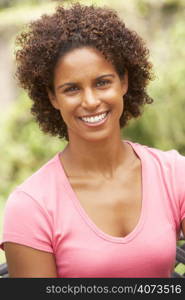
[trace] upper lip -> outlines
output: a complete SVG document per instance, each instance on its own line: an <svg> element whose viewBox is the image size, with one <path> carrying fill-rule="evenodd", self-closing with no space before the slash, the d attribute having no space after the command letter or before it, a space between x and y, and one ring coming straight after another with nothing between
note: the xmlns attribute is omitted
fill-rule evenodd
<svg viewBox="0 0 185 300"><path fill-rule="evenodd" d="M78 117L81 118L88 117L92 117L103 114L109 112L107 111L101 111L103 112L98 112L94 114L89 115L85 115Z"/></svg>

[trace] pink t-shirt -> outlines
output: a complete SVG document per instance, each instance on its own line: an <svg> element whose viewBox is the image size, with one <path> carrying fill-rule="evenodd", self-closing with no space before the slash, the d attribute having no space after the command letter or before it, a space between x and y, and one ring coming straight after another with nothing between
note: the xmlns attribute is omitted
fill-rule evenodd
<svg viewBox="0 0 185 300"><path fill-rule="evenodd" d="M11 193L5 207L4 221L3 242L10 241L25 245L41 250L54 253L56 260L58 277L139 277L170 277L174 266L176 251L176 242L179 234L181 221L185 218L185 157L181 155L175 150L163 151L136 143L125 141L131 145L141 160L142 168L142 206L140 218L134 230L125 237L115 237L105 233L97 227L89 217L81 205L68 180L60 161L59 152L55 156L19 186Z"/></svg>

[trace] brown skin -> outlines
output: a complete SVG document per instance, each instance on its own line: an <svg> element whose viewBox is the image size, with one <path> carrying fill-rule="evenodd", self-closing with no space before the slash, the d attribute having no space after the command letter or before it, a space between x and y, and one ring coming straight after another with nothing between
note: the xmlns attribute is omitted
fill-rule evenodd
<svg viewBox="0 0 185 300"><path fill-rule="evenodd" d="M141 167L140 160L130 147L121 141L119 120L124 108L124 104L122 99L128 88L128 78L126 73L124 77L120 78L112 64L105 59L102 54L93 49L85 47L81 49L77 49L67 54L59 61L55 70L54 83L54 93L49 92L49 97L52 104L61 114L67 125L69 138L69 143L61 157L61 161L71 184L78 197L80 203L94 223L103 231L108 234L114 236L124 236L130 233L134 228L138 222L141 211L142 196L141 189ZM9 271L10 277L57 277L55 260L53 254L38 250L25 246L14 243L5 242L5 250ZM87 127L82 121L77 118L80 116L89 115L107 110L110 111L107 121L103 125L96 127ZM106 76L106 80L110 79L109 83L96 79L105 74L111 74L115 77ZM73 82L73 85L66 92L66 87L58 88L67 82ZM185 219L182 223L183 232L185 233Z"/></svg>
<svg viewBox="0 0 185 300"><path fill-rule="evenodd" d="M41 277L44 278L56 278L57 276L56 266L54 257L52 253L42 251L38 250L22 245L15 243L9 242L5 242L4 246L8 267L9 277L16 278L37 278Z"/></svg>
<svg viewBox="0 0 185 300"><path fill-rule="evenodd" d="M81 170L82 173L95 175L102 174L102 176L111 176L125 159L125 150L122 142L120 138L120 129L119 120L123 110L123 97L128 88L128 82L127 73L121 80L112 64L107 61L101 53L91 48L85 48L74 50L65 56L58 64L55 73L55 78L54 82L55 90L55 94L49 93L50 100L56 109L59 109L61 114L67 125L69 138L69 143L65 152L65 156L71 163L70 171L72 173L74 165L76 170ZM108 119L106 123L98 127L88 127L77 117L82 116L93 115L99 112L104 112L110 111ZM58 88L68 82L72 82L75 84L69 88L73 90L66 91L69 87ZM101 79L96 79L100 77L108 74L113 76L107 76Z"/></svg>

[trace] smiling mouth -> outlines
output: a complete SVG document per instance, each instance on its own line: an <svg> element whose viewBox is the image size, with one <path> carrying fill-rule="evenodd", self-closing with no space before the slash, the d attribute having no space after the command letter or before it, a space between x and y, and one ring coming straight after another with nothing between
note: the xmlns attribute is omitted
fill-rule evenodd
<svg viewBox="0 0 185 300"><path fill-rule="evenodd" d="M89 117L79 117L79 119L86 123L93 124L99 123L100 122L106 118L109 112L109 111L102 113L98 115Z"/></svg>

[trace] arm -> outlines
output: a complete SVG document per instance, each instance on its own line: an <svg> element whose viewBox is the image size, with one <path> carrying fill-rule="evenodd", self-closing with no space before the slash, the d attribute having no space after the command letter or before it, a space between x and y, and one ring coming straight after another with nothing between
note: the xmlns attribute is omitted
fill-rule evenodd
<svg viewBox="0 0 185 300"><path fill-rule="evenodd" d="M185 239L185 219L183 219L182 224L182 231Z"/></svg>
<svg viewBox="0 0 185 300"><path fill-rule="evenodd" d="M40 277L46 277L48 278L57 277L57 274L55 260L53 253L43 251L39 250L26 246L15 243L9 242L5 242L4 245L5 253L8 266L9 277L29 277L33 278Z"/></svg>
<svg viewBox="0 0 185 300"><path fill-rule="evenodd" d="M17 190L10 195L5 207L3 238L3 243L8 267L9 277L57 277L56 267L52 244L52 224L46 209L26 193Z"/></svg>

